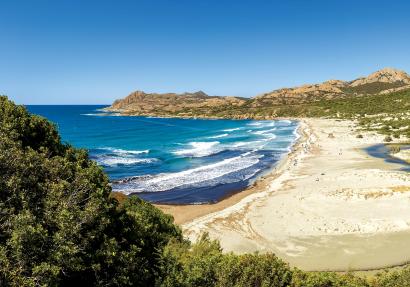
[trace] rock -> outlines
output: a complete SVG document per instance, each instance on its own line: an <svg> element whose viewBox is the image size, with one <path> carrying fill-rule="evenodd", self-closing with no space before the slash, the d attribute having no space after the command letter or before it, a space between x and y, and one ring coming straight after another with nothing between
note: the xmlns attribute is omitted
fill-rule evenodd
<svg viewBox="0 0 410 287"><path fill-rule="evenodd" d="M391 68L385 68L371 74L367 77L363 77L350 82L349 86L354 87L375 82L388 83L402 82L404 84L410 84L410 75L403 71Z"/></svg>

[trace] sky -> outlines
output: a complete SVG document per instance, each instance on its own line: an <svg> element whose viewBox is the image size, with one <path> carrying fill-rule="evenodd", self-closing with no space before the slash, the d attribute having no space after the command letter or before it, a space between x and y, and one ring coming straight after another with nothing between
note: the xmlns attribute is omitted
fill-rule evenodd
<svg viewBox="0 0 410 287"><path fill-rule="evenodd" d="M188 92L202 90L210 95L250 97L279 88L324 81L330 79L350 80L368 74L384 67L393 67L410 72L410 1L320 0L263 1L259 0L195 0L98 1L70 0L49 1L43 0L0 0L0 94L6 94L18 104L109 104L115 99L124 97L134 90L149 92Z"/></svg>

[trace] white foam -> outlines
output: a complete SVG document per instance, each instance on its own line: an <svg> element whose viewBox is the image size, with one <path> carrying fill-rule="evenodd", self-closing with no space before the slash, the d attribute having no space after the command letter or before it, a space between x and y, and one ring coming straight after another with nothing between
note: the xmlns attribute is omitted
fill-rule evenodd
<svg viewBox="0 0 410 287"><path fill-rule="evenodd" d="M293 142L293 143L297 141L298 141L301 136L298 131L300 126L298 123L297 127L292 131L294 132L292 132L295 137L295 138Z"/></svg>
<svg viewBox="0 0 410 287"><path fill-rule="evenodd" d="M87 116L104 116L107 114L103 113L84 113L86 114L82 114L80 115Z"/></svg>
<svg viewBox="0 0 410 287"><path fill-rule="evenodd" d="M275 126L275 122L273 121L259 121L257 122L252 122L247 124L248 126L252 126L252 127L260 129L259 128L271 127Z"/></svg>
<svg viewBox="0 0 410 287"><path fill-rule="evenodd" d="M212 154L218 151L218 149L214 148L221 143L217 141L214 141L210 142L191 142L188 144L191 148L174 151L173 153L177 155L187 156L200 157L207 156Z"/></svg>
<svg viewBox="0 0 410 287"><path fill-rule="evenodd" d="M252 122L250 123L246 124L249 126L260 126L264 123L262 122Z"/></svg>
<svg viewBox="0 0 410 287"><path fill-rule="evenodd" d="M264 137L266 137L266 140L272 140L277 138L278 137L274 134L272 133L270 134L263 134Z"/></svg>
<svg viewBox="0 0 410 287"><path fill-rule="evenodd" d="M233 144L232 143L232 147L240 147L245 146L250 144L252 142L238 142Z"/></svg>
<svg viewBox="0 0 410 287"><path fill-rule="evenodd" d="M131 181L129 187L121 191L126 192L139 192L137 191L152 192L163 191L186 185L194 187L202 182L215 180L225 175L242 170L257 164L263 155L251 155L250 152L236 157L229 158L219 162L179 172L162 174L145 180ZM256 171L251 172L252 173L244 175L239 180L245 180L254 175Z"/></svg>
<svg viewBox="0 0 410 287"><path fill-rule="evenodd" d="M225 133L227 134L222 134L214 136L209 137L207 138L214 139L226 137L230 134Z"/></svg>
<svg viewBox="0 0 410 287"><path fill-rule="evenodd" d="M257 140L255 141L244 141L235 143L231 145L232 148L247 149L257 150L262 149L265 145L266 147L266 140Z"/></svg>
<svg viewBox="0 0 410 287"><path fill-rule="evenodd" d="M225 129L221 131L227 132L230 132L239 130L242 128L233 128L229 129Z"/></svg>
<svg viewBox="0 0 410 287"><path fill-rule="evenodd" d="M98 148L102 150L107 150L113 152L113 153L122 154L135 154L133 155L141 154L145 154L149 153L149 150L128 150L120 149L109 147L106 147L102 148Z"/></svg>
<svg viewBox="0 0 410 287"><path fill-rule="evenodd" d="M108 166L112 167L120 165L132 165L144 163L150 163L158 160L154 158L148 158L144 159L138 158L122 157L108 156L104 156L97 159L95 160L101 165Z"/></svg>
<svg viewBox="0 0 410 287"><path fill-rule="evenodd" d="M273 129L264 130L253 131L255 132L251 131L253 134L262 135L266 134L271 133L276 130L276 128L272 128Z"/></svg>
<svg viewBox="0 0 410 287"><path fill-rule="evenodd" d="M290 124L293 122L289 120L280 120L280 123L285 123Z"/></svg>

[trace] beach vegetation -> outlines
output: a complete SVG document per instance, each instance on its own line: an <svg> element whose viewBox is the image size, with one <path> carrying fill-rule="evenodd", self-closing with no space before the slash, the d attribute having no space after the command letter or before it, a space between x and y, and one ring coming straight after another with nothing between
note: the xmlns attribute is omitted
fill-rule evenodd
<svg viewBox="0 0 410 287"><path fill-rule="evenodd" d="M391 136L389 135L388 135L384 138L384 142L392 142L393 140Z"/></svg>
<svg viewBox="0 0 410 287"><path fill-rule="evenodd" d="M386 146L388 147L388 148L391 154L399 153L401 150L401 146L397 144L391 144Z"/></svg>

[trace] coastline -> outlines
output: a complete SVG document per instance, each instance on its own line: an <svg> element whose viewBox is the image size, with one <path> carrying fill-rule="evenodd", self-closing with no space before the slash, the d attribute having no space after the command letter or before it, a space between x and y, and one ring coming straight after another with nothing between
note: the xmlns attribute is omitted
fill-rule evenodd
<svg viewBox="0 0 410 287"><path fill-rule="evenodd" d="M128 111L121 109L116 109L109 107L100 109L101 112L106 113L111 113L111 116L137 117L145 117L162 118L166 119L170 118L187 119L193 119L216 120L299 120L299 118L286 117L266 116L259 116L255 115L251 116L240 116L236 115L222 116L213 116L201 114L197 115L166 114L146 113L147 112L141 113L136 113L132 111Z"/></svg>
<svg viewBox="0 0 410 287"><path fill-rule="evenodd" d="M164 212L173 216L176 224L183 224L211 213L221 211L239 202L250 195L263 191L289 166L296 156L309 136L307 132L308 125L303 121L299 121L299 125L297 129L297 138L291 147L291 151L278 161L274 167L266 172L266 174L262 175L253 182L250 186L243 190L235 193L213 204L187 205L153 204Z"/></svg>
<svg viewBox="0 0 410 287"><path fill-rule="evenodd" d="M405 244L410 243L410 237L406 235L410 230L410 212L407 207L410 192L409 175L399 170L398 165L367 155L363 148L373 144L383 142L381 134L364 133L363 140L356 137L359 132L354 122L324 119L301 119L304 126L304 137L300 139L294 151L282 162L280 167L251 188L223 201L219 205L186 207L182 206L159 206L166 212L176 215L177 222L181 223L185 235L192 240L196 240L201 233L208 232L211 237L219 240L224 250L237 253L256 252L273 252L291 264L305 270L331 270L335 271L376 269L391 266L400 265L409 261L410 253L403 250ZM324 266L321 262L328 262Z"/></svg>

